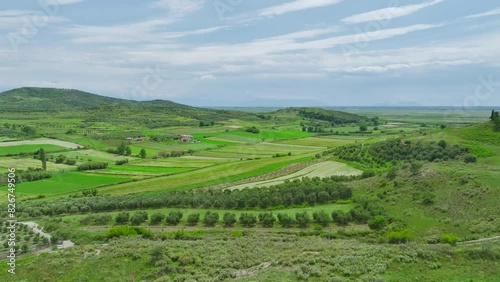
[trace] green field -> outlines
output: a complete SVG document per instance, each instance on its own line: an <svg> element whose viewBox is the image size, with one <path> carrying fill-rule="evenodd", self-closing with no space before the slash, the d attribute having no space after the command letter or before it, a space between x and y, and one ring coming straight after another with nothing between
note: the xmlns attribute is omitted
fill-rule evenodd
<svg viewBox="0 0 500 282"><path fill-rule="evenodd" d="M33 153L37 151L42 148L47 152L53 152L64 151L68 150L67 148L55 145L47 144L41 144L39 145L29 145L7 146L9 147L0 146L0 156L11 155L16 155L22 153Z"/></svg>
<svg viewBox="0 0 500 282"><path fill-rule="evenodd" d="M89 189L118 183L131 181L132 177L122 176L108 176L86 173L73 172L71 173L58 174L49 179L32 182L26 182L18 184L16 189L18 194L27 195L45 195L49 196L51 195L66 194L86 189Z"/></svg>

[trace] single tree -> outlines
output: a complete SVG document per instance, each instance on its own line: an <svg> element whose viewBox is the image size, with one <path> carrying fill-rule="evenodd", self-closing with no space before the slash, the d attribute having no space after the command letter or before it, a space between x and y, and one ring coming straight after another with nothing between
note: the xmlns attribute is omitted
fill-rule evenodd
<svg viewBox="0 0 500 282"><path fill-rule="evenodd" d="M147 153L145 149L144 148L140 150L140 157L143 159L145 159L147 155Z"/></svg>
<svg viewBox="0 0 500 282"><path fill-rule="evenodd" d="M45 151L42 147L39 151L39 159L41 160L42 164L42 169L45 171L47 168L47 160L46 156Z"/></svg>

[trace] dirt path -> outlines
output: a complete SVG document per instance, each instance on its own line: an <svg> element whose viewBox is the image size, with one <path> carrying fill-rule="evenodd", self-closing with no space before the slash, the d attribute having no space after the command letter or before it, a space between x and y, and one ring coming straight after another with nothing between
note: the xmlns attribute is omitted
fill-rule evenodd
<svg viewBox="0 0 500 282"><path fill-rule="evenodd" d="M457 245L466 245L475 244L486 243L488 242L500 240L500 236L493 236L495 237L484 238L476 240L466 241L457 243L459 244Z"/></svg>
<svg viewBox="0 0 500 282"><path fill-rule="evenodd" d="M84 146L74 143L55 139L41 138L43 139L29 140L18 141L4 142L0 142L0 147L16 146L23 145L38 145L49 144L74 149L76 149Z"/></svg>

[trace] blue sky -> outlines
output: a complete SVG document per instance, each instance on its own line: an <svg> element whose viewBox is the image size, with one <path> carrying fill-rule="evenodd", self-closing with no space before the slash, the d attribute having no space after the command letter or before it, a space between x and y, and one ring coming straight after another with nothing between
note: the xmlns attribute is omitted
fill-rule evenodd
<svg viewBox="0 0 500 282"><path fill-rule="evenodd" d="M364 1L360 0L145 0L100 1L96 0L20 0L0 2L0 91L26 86L72 88L108 96L139 100L166 99L197 106L361 106L446 105L462 107L500 105L500 5L497 1L419 0Z"/></svg>

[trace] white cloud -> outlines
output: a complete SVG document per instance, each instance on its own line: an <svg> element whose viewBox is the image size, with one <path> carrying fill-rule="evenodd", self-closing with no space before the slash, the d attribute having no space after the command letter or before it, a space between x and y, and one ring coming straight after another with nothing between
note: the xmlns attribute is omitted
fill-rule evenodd
<svg viewBox="0 0 500 282"><path fill-rule="evenodd" d="M39 27L45 25L49 23L55 23L68 21L68 19L64 17L58 16L49 16L41 11L27 10L5 10L0 12L0 30L9 30L13 31L27 29L33 29L33 26ZM39 23L38 26L34 23Z"/></svg>
<svg viewBox="0 0 500 282"><path fill-rule="evenodd" d="M263 17L267 17L271 16L280 15L292 12L308 9L322 7L333 5L342 1L340 0L295 0L295 1L267 8L259 11L259 16Z"/></svg>
<svg viewBox="0 0 500 282"><path fill-rule="evenodd" d="M201 76L200 75L200 80L214 80L215 78L216 77L212 74L206 74Z"/></svg>
<svg viewBox="0 0 500 282"><path fill-rule="evenodd" d="M156 0L150 4L150 8L156 8L165 9L169 11L171 15L178 17L183 17L187 15L197 11L203 8L205 1L203 0Z"/></svg>
<svg viewBox="0 0 500 282"><path fill-rule="evenodd" d="M398 7L391 7L375 10L368 12L355 15L342 19L342 22L349 24L361 23L365 22L376 21L391 20L391 19L409 15L419 11L419 10L435 5L444 1L445 0L433 0L418 4L409 5Z"/></svg>
<svg viewBox="0 0 500 282"><path fill-rule="evenodd" d="M465 19L476 18L480 17L496 15L500 14L500 8L492 10L482 13L471 15L470 16L466 16Z"/></svg>

